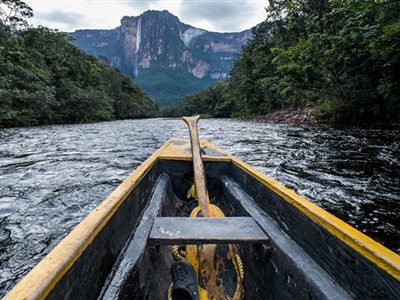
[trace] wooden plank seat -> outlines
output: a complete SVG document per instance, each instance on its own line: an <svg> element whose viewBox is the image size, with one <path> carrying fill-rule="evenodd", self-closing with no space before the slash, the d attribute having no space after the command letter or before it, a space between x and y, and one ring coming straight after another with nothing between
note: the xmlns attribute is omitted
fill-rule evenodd
<svg viewBox="0 0 400 300"><path fill-rule="evenodd" d="M198 218L180 217L157 217L154 221L152 229L149 238L149 244L154 245L196 244L209 244L228 243L232 244L255 243L263 244L268 242L268 238L264 232L252 217L202 217Z"/></svg>

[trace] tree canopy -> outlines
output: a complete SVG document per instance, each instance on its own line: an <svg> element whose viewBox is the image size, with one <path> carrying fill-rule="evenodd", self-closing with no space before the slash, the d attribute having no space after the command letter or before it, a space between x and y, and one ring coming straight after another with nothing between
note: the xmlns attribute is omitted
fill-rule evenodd
<svg viewBox="0 0 400 300"><path fill-rule="evenodd" d="M33 17L33 12L32 8L23 1L15 0L0 0L0 22L4 24L13 28L29 26L25 19L28 18Z"/></svg>
<svg viewBox="0 0 400 300"><path fill-rule="evenodd" d="M150 117L155 115L158 109L148 96L128 77L106 63L103 58L98 59L86 53L71 43L71 38L65 33L43 27L34 28L30 27L15 30L17 24L21 24L20 19L11 16L30 16L22 11L28 7L20 1L2 1L1 4L12 5L20 10L4 19L3 9L0 25L0 127L37 125L44 124L73 123L90 122L119 119ZM15 21L14 26L5 23Z"/></svg>
<svg viewBox="0 0 400 300"><path fill-rule="evenodd" d="M220 108L226 107L228 116L246 116L256 114L263 114L276 109L288 107L310 107L316 109L316 115L320 121L333 124L363 125L374 124L399 125L400 107L400 32L400 2L396 0L306 0L302 1L270 0L266 20L253 29L253 38L242 50L236 60L229 79L224 83L185 98L180 108L184 114L188 107L196 109L193 113L207 113L211 115L220 115ZM208 95L212 89L217 96L216 103L207 106L202 103L210 100Z"/></svg>

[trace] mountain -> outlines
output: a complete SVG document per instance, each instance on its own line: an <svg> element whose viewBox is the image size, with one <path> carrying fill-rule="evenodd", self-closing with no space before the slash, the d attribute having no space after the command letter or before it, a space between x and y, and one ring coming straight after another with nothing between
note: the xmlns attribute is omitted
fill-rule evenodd
<svg viewBox="0 0 400 300"><path fill-rule="evenodd" d="M235 55L251 36L251 30L235 33L220 33L203 30L180 22L178 18L167 11L149 11L135 17L123 17L120 26L111 30L78 30L69 34L75 39L74 43L85 51L91 54L104 56L110 61L111 65L132 77L139 86L146 91L155 102L160 105L167 105L176 104L186 95L200 90L211 85L217 81L224 79L229 75Z"/></svg>

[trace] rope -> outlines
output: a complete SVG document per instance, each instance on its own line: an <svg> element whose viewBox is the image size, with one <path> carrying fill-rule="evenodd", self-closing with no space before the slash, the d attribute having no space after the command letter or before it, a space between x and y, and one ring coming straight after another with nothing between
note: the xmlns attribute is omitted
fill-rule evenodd
<svg viewBox="0 0 400 300"><path fill-rule="evenodd" d="M236 260L238 265L239 273L240 276L243 282L244 279L244 270L242 261L239 255L237 253L236 255Z"/></svg>
<svg viewBox="0 0 400 300"><path fill-rule="evenodd" d="M173 245L172 248L172 252L174 260L177 261L186 260L185 245ZM243 263L240 257L237 253L235 253L236 263L240 278L243 283L244 277L244 270ZM198 197L195 184L193 184L187 193L187 198L189 199L193 198L198 201ZM168 290L168 300L173 300L172 297L173 283L171 283Z"/></svg>
<svg viewBox="0 0 400 300"><path fill-rule="evenodd" d="M176 261L185 260L185 253L184 246L182 245L174 245L172 248L173 256Z"/></svg>
<svg viewBox="0 0 400 300"><path fill-rule="evenodd" d="M195 184L193 184L190 189L189 189L187 193L187 197L188 199L193 198L197 200L198 202L198 197L196 188Z"/></svg>
<svg viewBox="0 0 400 300"><path fill-rule="evenodd" d="M173 282L172 282L169 287L168 292L168 298L166 299L171 300L172 300L172 294L173 286Z"/></svg>
<svg viewBox="0 0 400 300"><path fill-rule="evenodd" d="M173 255L175 260L185 260L185 253L184 246L180 246L177 245L173 246ZM236 255L236 259L239 271L239 274L243 281L244 277L244 270L242 261L239 255L235 254ZM198 198L195 184L193 184L187 193L187 197L188 199L193 198L197 200L198 200Z"/></svg>

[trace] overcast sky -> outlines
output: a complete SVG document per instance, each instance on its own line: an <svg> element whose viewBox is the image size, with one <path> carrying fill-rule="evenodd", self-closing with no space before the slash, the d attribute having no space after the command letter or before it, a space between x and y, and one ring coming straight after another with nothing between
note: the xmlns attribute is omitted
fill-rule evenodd
<svg viewBox="0 0 400 300"><path fill-rule="evenodd" d="M266 18L265 8L268 4L267 0L30 0L29 0L24 0L33 10L35 16L27 21L31 24L44 26L62 31L70 32L80 29L112 29L120 26L120 20L125 16L137 16L147 10L167 10L178 17L181 22L203 29L210 31L225 32L236 32L251 28L262 21Z"/></svg>

